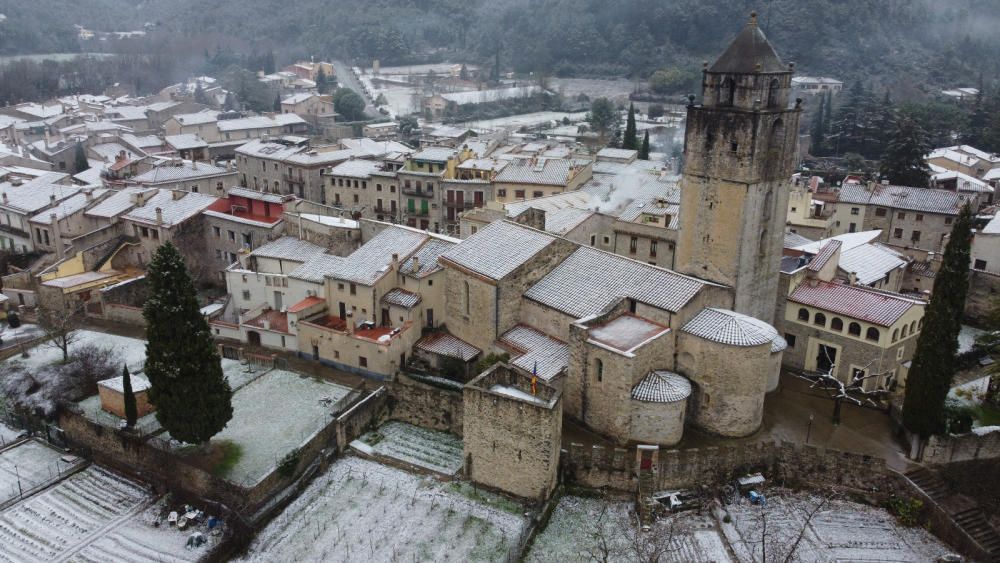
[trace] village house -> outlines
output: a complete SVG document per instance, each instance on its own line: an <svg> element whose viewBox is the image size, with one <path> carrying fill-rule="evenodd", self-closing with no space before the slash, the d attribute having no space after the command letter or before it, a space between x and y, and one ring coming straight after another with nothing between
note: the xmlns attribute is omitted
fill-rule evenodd
<svg viewBox="0 0 1000 563"><path fill-rule="evenodd" d="M90 232L90 223L84 216L85 209L98 203L111 194L111 190L101 189L85 188L34 215L29 221L35 250L42 252L55 252L57 259L62 259L72 239Z"/></svg>
<svg viewBox="0 0 1000 563"><path fill-rule="evenodd" d="M830 93L834 95L840 93L843 89L843 82L832 78L822 77L797 76L792 79L792 86L795 92L809 95L813 95Z"/></svg>
<svg viewBox="0 0 1000 563"><path fill-rule="evenodd" d="M534 158L526 160L519 159L508 164L494 178L494 193L497 201L504 202L538 198L578 189L592 177L593 163L589 161L554 158Z"/></svg>
<svg viewBox="0 0 1000 563"><path fill-rule="evenodd" d="M329 179L325 201L336 207L344 209L353 217L373 218L380 220L398 221L398 204L399 198L395 171L387 170L384 163L374 160L365 160L352 158L330 169L325 175Z"/></svg>
<svg viewBox="0 0 1000 563"><path fill-rule="evenodd" d="M934 150L926 156L926 162L931 166L962 173L977 178L982 178L991 171L1000 168L1000 155L992 154L968 145L959 145L948 147L943 147Z"/></svg>
<svg viewBox="0 0 1000 563"><path fill-rule="evenodd" d="M308 129L308 123L298 115L281 113L272 115L229 118L229 114L221 114L213 109L191 114L180 114L172 116L164 123L165 135L169 137L185 134L197 135L199 139L209 144L211 157L231 156L236 148L248 141L265 137L276 137L306 133Z"/></svg>
<svg viewBox="0 0 1000 563"><path fill-rule="evenodd" d="M237 183L237 172L229 167L222 167L202 162L172 159L154 167L146 172L133 177L129 180L130 184L167 190L175 190L219 196L224 195L227 188Z"/></svg>
<svg viewBox="0 0 1000 563"><path fill-rule="evenodd" d="M228 188L225 197L221 198L203 211L209 240L208 255L216 262L219 273L220 281L225 282L224 270L237 261L240 254L249 252L280 237L286 228L283 217L286 206L291 206L295 200L294 196L263 193L239 187Z"/></svg>
<svg viewBox="0 0 1000 563"><path fill-rule="evenodd" d="M441 181L446 180L454 180L458 173L457 165L476 156L469 148L457 149L445 147L427 147L410 155L401 169L397 171L397 181L400 188L401 218L407 225L434 232L440 232L444 221L443 197Z"/></svg>
<svg viewBox="0 0 1000 563"><path fill-rule="evenodd" d="M315 125L321 119L328 118L332 119L336 114L332 100L332 96L313 93L298 93L281 100L281 112L284 114L296 114Z"/></svg>
<svg viewBox="0 0 1000 563"><path fill-rule="evenodd" d="M154 195L140 192L131 195L137 199L141 199L142 206L137 204L119 217L127 234L138 239L138 246L133 253L137 266L144 267L152 258L159 246L168 241L172 242L184 256L188 268L197 280L213 279L216 261L209 254L205 219L202 213L218 201L216 197L199 193L176 190L158 189Z"/></svg>
<svg viewBox="0 0 1000 563"><path fill-rule="evenodd" d="M0 243L5 249L29 252L37 250L36 241L49 248L55 248L55 239L48 230L34 232L31 219L62 202L74 196L80 191L80 187L63 184L69 177L60 173L49 173L26 182L16 178L0 185Z"/></svg>

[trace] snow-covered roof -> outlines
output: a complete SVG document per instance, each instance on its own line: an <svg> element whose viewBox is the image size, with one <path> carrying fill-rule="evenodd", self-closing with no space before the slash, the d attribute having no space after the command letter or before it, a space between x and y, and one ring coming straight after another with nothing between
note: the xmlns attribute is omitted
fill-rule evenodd
<svg viewBox="0 0 1000 563"><path fill-rule="evenodd" d="M818 255L821 251L828 243L836 241L841 243L840 247L841 253L846 252L858 246L870 243L878 238L882 231L880 230L874 230L852 233L847 233L833 237L816 241L812 241L792 248L808 254Z"/></svg>
<svg viewBox="0 0 1000 563"><path fill-rule="evenodd" d="M51 215L55 214L57 220L62 220L82 210L91 202L96 201L109 192L109 190L103 189L95 189L88 193L79 192L70 197L63 200L52 207L37 214L31 218L31 222L47 225L51 224Z"/></svg>
<svg viewBox="0 0 1000 563"><path fill-rule="evenodd" d="M177 114L172 117L178 122L183 125L195 125L213 123L218 121L219 112L211 110L204 110L196 113L184 114Z"/></svg>
<svg viewBox="0 0 1000 563"><path fill-rule="evenodd" d="M588 209L569 208L558 211L547 213L545 217L545 231L562 236L568 233L580 225L596 213Z"/></svg>
<svg viewBox="0 0 1000 563"><path fill-rule="evenodd" d="M508 217L515 217L527 209L537 209L545 211L547 214L569 208L586 209L591 208L598 203L596 196L586 191L575 190L529 200L506 203L505 208Z"/></svg>
<svg viewBox="0 0 1000 563"><path fill-rule="evenodd" d="M180 192L175 190L159 190L157 194L146 201L144 206L135 208L125 215L124 219L153 224L157 224L156 208L162 211L162 225L169 227L183 222L197 215L217 201L217 198L199 193Z"/></svg>
<svg viewBox="0 0 1000 563"><path fill-rule="evenodd" d="M467 239L441 255L442 259L461 267L494 280L501 279L522 265L555 241L554 237L539 231L506 221L497 221L488 225Z"/></svg>
<svg viewBox="0 0 1000 563"><path fill-rule="evenodd" d="M230 196L241 197L271 203L284 203L287 201L285 196L267 192L263 192L242 187L232 187L227 190L227 194Z"/></svg>
<svg viewBox="0 0 1000 563"><path fill-rule="evenodd" d="M704 286L704 282L668 270L588 247L580 247L526 292L525 297L578 318L599 314L619 300L628 298L675 313L685 306Z"/></svg>
<svg viewBox="0 0 1000 563"><path fill-rule="evenodd" d="M171 147L176 150L187 150L207 147L208 143L200 138L197 134L181 134L177 135L165 136L165 142Z"/></svg>
<svg viewBox="0 0 1000 563"><path fill-rule="evenodd" d="M304 263L318 255L325 253L326 249L313 243L290 236L286 236L270 242L254 250L250 255L265 258L277 259L295 261Z"/></svg>
<svg viewBox="0 0 1000 563"><path fill-rule="evenodd" d="M789 232L784 234L784 242L783 247L787 249L794 248L810 244L814 241L796 233Z"/></svg>
<svg viewBox="0 0 1000 563"><path fill-rule="evenodd" d="M1000 235L1000 214L996 214L987 224L984 228L979 231L980 234Z"/></svg>
<svg viewBox="0 0 1000 563"><path fill-rule="evenodd" d="M523 86L497 89L479 90L442 94L441 97L448 101L459 105L468 104L477 104L488 103L511 99L526 97L543 92L545 91L537 86Z"/></svg>
<svg viewBox="0 0 1000 563"><path fill-rule="evenodd" d="M779 337L777 331L769 324L761 320L729 310L716 308L706 308L682 327L682 331L707 340L733 346L748 347L766 344L773 344L774 340Z"/></svg>
<svg viewBox="0 0 1000 563"><path fill-rule="evenodd" d="M242 130L261 129L266 129L270 128L296 124L306 124L307 122L301 117L296 114L290 113L284 113L271 116L255 116L236 119L222 120L218 121L217 126L220 132L229 132Z"/></svg>
<svg viewBox="0 0 1000 563"><path fill-rule="evenodd" d="M338 269L345 258L321 252L309 256L302 264L289 273L289 277L303 280L315 283L323 283L328 275Z"/></svg>
<svg viewBox="0 0 1000 563"><path fill-rule="evenodd" d="M600 150L596 155L598 159L606 158L621 159L627 159L629 160L637 158L638 151L630 149L620 149L607 147Z"/></svg>
<svg viewBox="0 0 1000 563"><path fill-rule="evenodd" d="M397 255L399 259L403 260L418 249L428 238L428 234L412 229L393 226L384 229L342 261L328 276L335 279L364 284L371 285L391 270L392 255Z"/></svg>
<svg viewBox="0 0 1000 563"><path fill-rule="evenodd" d="M412 292L401 288L394 288L388 292L382 297L381 301L386 304L393 305L409 309L420 303L421 297L419 293Z"/></svg>
<svg viewBox="0 0 1000 563"><path fill-rule="evenodd" d="M0 184L0 205L26 213L33 214L49 206L54 202L59 202L76 194L80 189L80 187L57 184L50 184L46 180L49 176L41 176L36 179L18 186L14 186L8 183Z"/></svg>
<svg viewBox="0 0 1000 563"><path fill-rule="evenodd" d="M659 370L651 372L638 383L632 390L632 399L645 402L666 403L676 402L685 400L691 395L692 389L690 381L681 375L666 370Z"/></svg>
<svg viewBox="0 0 1000 563"><path fill-rule="evenodd" d="M147 197L157 192L156 188L133 187L117 190L107 198L85 212L87 216L102 218L109 218L118 216L126 212L134 206L132 199L135 194L147 192Z"/></svg>
<svg viewBox="0 0 1000 563"><path fill-rule="evenodd" d="M937 172L931 176L931 180L935 182L940 182L956 180L956 188L959 192L980 193L993 193L994 189L985 181L961 172L948 170L947 171Z"/></svg>
<svg viewBox="0 0 1000 563"><path fill-rule="evenodd" d="M422 278L427 276L442 269L437 258L453 247L457 243L435 237L429 240L415 253L402 264L400 269L401 273L415 277ZM414 270L415 265L420 269Z"/></svg>
<svg viewBox="0 0 1000 563"><path fill-rule="evenodd" d="M329 170L328 174L334 176L341 176L357 178L369 178L373 172L381 171L381 163L376 161L359 159L351 159L341 163Z"/></svg>
<svg viewBox="0 0 1000 563"><path fill-rule="evenodd" d="M838 198L840 203L850 203L881 206L890 208L953 215L957 215L962 207L971 197L966 194L945 190L916 187L875 185L871 188L862 184L846 184L841 187Z"/></svg>
<svg viewBox="0 0 1000 563"><path fill-rule="evenodd" d="M178 164L172 163L156 167L131 179L137 183L147 185L170 183L231 174L236 174L225 168L201 162L194 162L185 160Z"/></svg>
<svg viewBox="0 0 1000 563"><path fill-rule="evenodd" d="M566 343L551 337L532 327L525 325L518 325L503 334L498 342L518 355L512 359L511 364L529 373L536 373L539 378L545 381L549 381L567 368L569 361L569 348Z"/></svg>
<svg viewBox="0 0 1000 563"><path fill-rule="evenodd" d="M630 352L657 337L670 331L668 327L652 321L630 314L623 314L604 324L591 328L588 334L588 340L624 352Z"/></svg>
<svg viewBox="0 0 1000 563"><path fill-rule="evenodd" d="M842 242L838 240L830 240L825 243L809 265L808 270L816 272L819 272L842 247Z"/></svg>
<svg viewBox="0 0 1000 563"><path fill-rule="evenodd" d="M541 159L534 163L528 162L512 162L497 174L494 182L501 183L565 186L569 179L570 170L577 165L574 161L566 159Z"/></svg>
<svg viewBox="0 0 1000 563"><path fill-rule="evenodd" d="M455 157L457 153L457 149L446 147L435 147L434 146L424 148L417 152L411 155L411 159L418 161L445 162L449 159Z"/></svg>
<svg viewBox="0 0 1000 563"><path fill-rule="evenodd" d="M849 274L854 272L857 276L857 282L861 284L866 285L879 281L892 271L903 267L908 263L900 254L886 247L875 244L859 245L841 254L839 264L839 268Z"/></svg>
<svg viewBox="0 0 1000 563"><path fill-rule="evenodd" d="M482 352L478 348L448 333L442 332L437 332L424 337L416 343L416 347L428 353L460 359L467 362L471 360Z"/></svg>
<svg viewBox="0 0 1000 563"><path fill-rule="evenodd" d="M328 226L351 229L357 229L359 224L357 220L346 219L342 217L320 215L314 214L300 213L299 215L302 219L322 224Z"/></svg>
<svg viewBox="0 0 1000 563"><path fill-rule="evenodd" d="M887 327L894 323L915 305L923 305L922 301L906 298L899 295L868 288L811 280L800 285L789 295L788 301L810 306L841 315Z"/></svg>

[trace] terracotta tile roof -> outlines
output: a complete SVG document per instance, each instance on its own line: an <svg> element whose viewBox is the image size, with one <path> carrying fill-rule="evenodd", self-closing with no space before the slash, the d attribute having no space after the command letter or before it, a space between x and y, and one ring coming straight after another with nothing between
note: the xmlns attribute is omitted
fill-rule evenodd
<svg viewBox="0 0 1000 563"><path fill-rule="evenodd" d="M296 313L321 303L325 303L325 299L314 296L309 296L288 308L288 312L292 313Z"/></svg>
<svg viewBox="0 0 1000 563"><path fill-rule="evenodd" d="M779 338L777 331L769 324L761 320L729 310L713 308L706 308L681 328L682 331L710 341L736 346L747 347L769 343L773 345L775 338Z"/></svg>
<svg viewBox="0 0 1000 563"><path fill-rule="evenodd" d="M549 381L561 373L568 367L569 359L569 348L566 343L551 337L532 327L525 325L518 325L502 335L498 343L518 355L512 359L511 364L529 373L533 373L537 365L537 376L544 381Z"/></svg>
<svg viewBox="0 0 1000 563"><path fill-rule="evenodd" d="M482 352L476 347L448 333L441 332L426 336L417 342L416 347L421 350L438 355L456 358L468 362Z"/></svg>
<svg viewBox="0 0 1000 563"><path fill-rule="evenodd" d="M827 311L887 327L895 322L912 307L922 302L897 295L866 288L825 282L805 283L799 285L789 297L788 301L811 306Z"/></svg>
<svg viewBox="0 0 1000 563"><path fill-rule="evenodd" d="M632 399L645 402L666 403L681 401L686 399L690 396L692 389L690 381L686 378L676 373L661 370L651 372L638 383L632 390Z"/></svg>
<svg viewBox="0 0 1000 563"><path fill-rule="evenodd" d="M394 288L383 296L381 300L384 304L394 305L408 309L413 307L420 303L421 299L420 294L409 291L399 288Z"/></svg>
<svg viewBox="0 0 1000 563"><path fill-rule="evenodd" d="M270 322L268 330L277 332L288 333L288 327L287 314L276 310L269 310L264 312L260 315L244 323L246 326L264 329L264 321L266 320Z"/></svg>
<svg viewBox="0 0 1000 563"><path fill-rule="evenodd" d="M831 240L822 247L817 255L812 260L808 267L809 271L818 272L823 268L842 246L841 240Z"/></svg>
<svg viewBox="0 0 1000 563"><path fill-rule="evenodd" d="M550 235L506 221L495 221L441 255L442 259L495 280L501 279L522 265L556 240Z"/></svg>

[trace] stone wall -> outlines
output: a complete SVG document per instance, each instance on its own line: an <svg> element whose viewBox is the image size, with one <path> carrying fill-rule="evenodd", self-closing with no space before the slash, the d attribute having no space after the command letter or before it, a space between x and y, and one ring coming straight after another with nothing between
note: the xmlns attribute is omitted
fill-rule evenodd
<svg viewBox="0 0 1000 563"><path fill-rule="evenodd" d="M381 419L387 415L387 406L389 395L387 388L382 386L336 418L336 434L338 450L341 452L345 451L351 442L376 426Z"/></svg>
<svg viewBox="0 0 1000 563"><path fill-rule="evenodd" d="M985 322L995 300L1000 293L1000 274L991 273L977 270L970 270L970 284L965 306L965 316L969 319L980 324Z"/></svg>
<svg viewBox="0 0 1000 563"><path fill-rule="evenodd" d="M105 304L103 308L103 318L107 320L121 323L141 326L145 326L145 320L142 313L142 308L118 304Z"/></svg>
<svg viewBox="0 0 1000 563"><path fill-rule="evenodd" d="M927 442L922 454L921 461L928 464L941 464L965 461L1000 458L1000 427L995 426L991 427L979 428L972 432L960 435L938 436L932 436Z"/></svg>
<svg viewBox="0 0 1000 563"><path fill-rule="evenodd" d="M463 435L463 397L461 391L438 388L415 381L404 374L399 374L395 380L387 384L390 398L388 404L389 411L387 417L391 420L396 420L431 429L450 432L459 436Z"/></svg>

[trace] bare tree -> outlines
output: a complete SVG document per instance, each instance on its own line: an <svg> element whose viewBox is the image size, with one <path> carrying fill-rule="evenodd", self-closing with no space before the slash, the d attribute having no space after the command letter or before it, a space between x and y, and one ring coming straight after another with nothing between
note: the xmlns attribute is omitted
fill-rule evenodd
<svg viewBox="0 0 1000 563"><path fill-rule="evenodd" d="M78 330L82 327L84 316L82 306L67 304L66 310L58 311L47 309L39 309L38 324L48 337L45 345L60 350L62 354L62 363L69 362L69 347L75 342L79 340Z"/></svg>
<svg viewBox="0 0 1000 563"><path fill-rule="evenodd" d="M817 502L804 511L804 520L794 528L790 528L785 522L780 526L772 526L770 509L766 503L756 505L752 520L740 532L744 542L749 547L751 559L756 561L759 552L760 563L790 563L802 560L797 552L807 533L816 515L839 496L835 493L829 493L819 498Z"/></svg>
<svg viewBox="0 0 1000 563"><path fill-rule="evenodd" d="M666 526L655 526L643 527L636 512L633 521L622 525L621 534L625 540L624 545L624 554L627 559L645 563L658 563L666 559L668 554L681 548L675 540L677 518L670 518Z"/></svg>
<svg viewBox="0 0 1000 563"><path fill-rule="evenodd" d="M842 405L845 401L856 405L882 409L886 408L885 400L890 392L883 386L879 386L874 389L869 390L864 387L866 381L880 378L888 374L883 372L869 373L869 369L875 361L870 362L860 369L855 371L847 383L833 375L837 365L824 350L830 367L824 372L792 372L795 376L810 382L810 388L825 390L834 403L832 419L833 424L840 424Z"/></svg>

